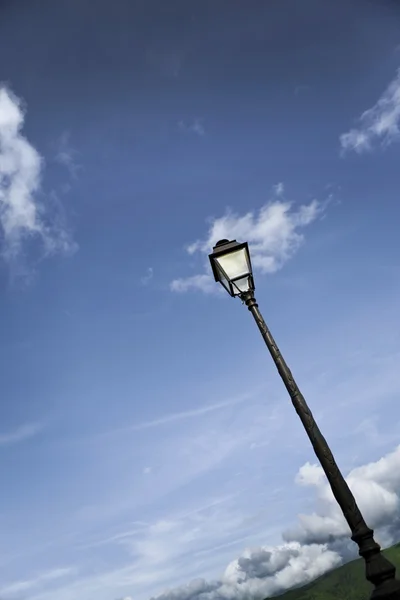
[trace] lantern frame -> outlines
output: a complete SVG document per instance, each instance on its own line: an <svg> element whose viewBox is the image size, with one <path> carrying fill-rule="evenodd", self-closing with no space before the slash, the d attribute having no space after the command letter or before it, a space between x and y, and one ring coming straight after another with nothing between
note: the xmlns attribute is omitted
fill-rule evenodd
<svg viewBox="0 0 400 600"><path fill-rule="evenodd" d="M228 293L232 297L240 296L246 292L255 290L252 266L248 244L247 242L240 243L235 240L228 240L224 239L219 241L213 248L213 252L209 255L212 271L216 282L220 283ZM239 251L244 251L244 255L247 263L247 271L234 278L230 278L219 263L218 259L224 256ZM239 289L238 282L247 278L247 289Z"/></svg>

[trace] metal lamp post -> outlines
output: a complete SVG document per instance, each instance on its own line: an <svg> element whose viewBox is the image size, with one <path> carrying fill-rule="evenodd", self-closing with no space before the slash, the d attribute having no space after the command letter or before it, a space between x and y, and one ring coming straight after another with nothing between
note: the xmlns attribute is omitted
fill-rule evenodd
<svg viewBox="0 0 400 600"><path fill-rule="evenodd" d="M359 546L359 553L365 561L366 579L375 586L370 600L400 600L400 581L396 579L396 568L382 555L380 546L373 538L373 530L368 527L358 507L354 497L335 461L333 455L291 373L259 310L254 293L255 288L248 244L224 239L218 242L209 257L215 280L220 283L232 297L239 297L252 314L293 403L295 409L302 422L317 457L324 471L336 499L351 530L351 539Z"/></svg>

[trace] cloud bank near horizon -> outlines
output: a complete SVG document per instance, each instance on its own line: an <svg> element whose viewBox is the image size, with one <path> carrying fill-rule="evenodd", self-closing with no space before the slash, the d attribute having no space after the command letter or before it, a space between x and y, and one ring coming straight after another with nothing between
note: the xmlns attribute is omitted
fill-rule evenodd
<svg viewBox="0 0 400 600"><path fill-rule="evenodd" d="M336 502L321 467L315 464L306 463L299 470L295 480L298 485L312 487L316 490L317 510L311 514L298 516L298 525L283 532L283 544L276 546L263 546L247 549L236 559L229 564L220 579L216 581L197 579L187 584L167 590L150 600L245 600L249 597L260 599L279 593L296 586L305 584L346 561L356 557L357 547L350 539L350 531ZM376 530L376 540L384 546L393 544L400 538L400 445L395 450L377 461L353 469L346 479L368 524Z"/></svg>

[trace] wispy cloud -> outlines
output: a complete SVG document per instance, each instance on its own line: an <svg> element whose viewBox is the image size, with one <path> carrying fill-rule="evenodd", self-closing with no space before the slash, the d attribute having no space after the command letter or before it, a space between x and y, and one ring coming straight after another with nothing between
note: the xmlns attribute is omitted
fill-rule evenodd
<svg viewBox="0 0 400 600"><path fill-rule="evenodd" d="M192 133L202 138L206 133L204 124L203 120L199 118L196 118L191 121L185 121L181 120L178 124L178 129L184 132Z"/></svg>
<svg viewBox="0 0 400 600"><path fill-rule="evenodd" d="M229 564L220 580L209 581L202 579L195 580L188 584L167 591L156 597L160 600L184 600L188 597L201 600L228 599L244 600L249 597L261 598L310 581L349 558L355 556L355 544L349 546L348 540L350 533L348 527L332 493L320 466L307 463L298 471L296 478L297 485L312 485L318 492L318 511L310 515L299 515L299 527L284 533L284 543L276 546L264 546L246 550L240 557ZM400 446L376 462L355 469L349 473L347 480L357 499L368 523L378 529L381 543L390 544L397 540L399 523L400 487Z"/></svg>
<svg viewBox="0 0 400 600"><path fill-rule="evenodd" d="M197 569L209 568L214 560L214 552L226 549L238 544L247 537L247 524L241 513L234 510L231 505L232 495L223 497L217 497L204 504L199 504L191 510L167 513L138 528L132 528L101 541L126 555L126 564L119 569L104 571L100 574L79 578L55 591L55 596L63 600L67 600L94 595L97 590L101 598L112 597L127 598L135 588L135 597L143 599L148 598L155 587L161 588L167 582L175 583L183 571L191 576ZM44 600L52 597L48 591L37 596L35 600ZM222 538L226 543L216 546L215 540Z"/></svg>
<svg viewBox="0 0 400 600"><path fill-rule="evenodd" d="M15 259L20 253L22 241L27 239L36 238L41 240L47 253L60 252L69 252L77 248L65 228L59 228L60 222L53 222L53 215L49 213L49 208L39 196L43 166L43 160L38 152L21 133L25 117L22 103L6 86L0 86L0 223L3 240L3 257L9 260Z"/></svg>
<svg viewBox="0 0 400 600"><path fill-rule="evenodd" d="M243 600L247 597L264 597L295 584L305 583L348 557L348 544L354 556L356 547L349 539L345 524L333 501L326 497L327 483L319 466L307 463L308 454L298 462L306 437L288 402L272 388L275 377L268 385L268 398L276 397L277 421L273 419L274 408L262 395L257 402L246 402L232 410L213 411L202 418L179 422L179 427L163 430L145 431L139 461L135 467L130 457L128 479L112 485L105 466L102 474L108 490L113 489L116 497L103 497L107 509L122 498L128 507L126 523L116 522L115 513L111 520L98 513L98 548L110 544L105 556L119 555L118 567L93 573L90 569L81 570L84 574L52 591L41 592L29 600L74 600L93 596L103 600L134 595L137 600L145 600L170 588L160 599L178 598L185 600L190 590L197 589L191 578L202 577L197 596L202 600L212 600L211 588L219 600ZM386 414L391 412L383 402L387 392L381 387L389 378L380 358L375 374L365 355L356 359L364 366L350 387L340 388L337 383L344 375L334 355L328 358L332 371L325 383L309 387L307 394L314 399L324 398L323 429L329 440L334 440L342 456L366 447L365 436L343 440L337 437L341 417L335 399L339 397L346 403L346 418L351 431L359 420L359 408L352 405L356 390L368 390ZM379 461L370 463L362 473L347 468L349 483L353 477L358 483L351 485L371 525L378 527L378 540L386 545L394 538L397 519L389 485L400 494L398 458L400 451L384 456L384 465ZM285 472L296 471L301 464L295 484L315 491L316 511L306 510L306 519L301 515L296 526L288 530L286 525L296 518L292 506L285 505L285 498L295 497L295 490L287 484ZM139 443L134 435L116 437L113 444L107 444L107 456L114 448L116 465L125 456L133 456ZM132 472L139 474L144 465L154 465L154 477L133 476L142 483L132 488ZM218 509L210 499L210 488L220 497L239 492L234 499L225 501ZM374 514L362 500L366 494L370 506L381 506L385 521L374 521ZM397 378L390 386L390 396L398 386L398 373L394 356L389 368ZM151 486L169 500L154 509L154 495ZM333 544L324 538L329 518L336 537ZM268 449L255 452L249 448L268 440L272 446ZM353 320L346 328L348 344L352 347L352 327L356 329ZM355 369L346 353L342 359L348 369ZM288 450L293 453L294 463L287 464L285 455ZM308 344L315 351L313 340L308 340L302 352L307 355ZM117 445L122 438L129 439L133 446ZM257 487L251 480L257 473L260 478ZM332 334L333 348L341 338ZM234 473L243 469L243 476L233 479ZM364 410L370 402L362 393ZM282 430L286 431L287 443L282 444ZM373 385L372 375L379 382L380 390ZM282 486L285 491L274 496L277 487ZM271 474L274 489L267 489ZM192 488L188 485L195 477L198 481ZM132 523L137 516L146 523ZM320 412L320 406L313 400L312 406ZM371 347L361 338L362 348ZM303 502L297 494L299 505Z"/></svg>
<svg viewBox="0 0 400 600"><path fill-rule="evenodd" d="M225 401L210 405L206 405L192 410L169 414L154 420L142 422L132 426L128 429L135 431L146 429L157 427L168 424L175 423L179 421L190 419L194 419L225 408L231 407L249 400L253 396L254 392L251 394L247 394Z"/></svg>
<svg viewBox="0 0 400 600"><path fill-rule="evenodd" d="M263 410L265 388L260 388L261 394L245 392L229 401L172 414L152 421L139 423L133 428L114 429L91 440L97 453L111 447L113 459L117 463L131 445L141 448L141 452L130 468L140 475L144 467L151 466L152 476L142 476L126 482L124 495L119 493L120 486L111 486L101 498L95 498L92 503L79 509L75 516L76 528L83 529L88 523L101 522L104 531L105 524L117 515L122 516L133 510L144 502L148 505L158 501L181 488L185 489L186 507L191 503L190 496L200 479L205 480L222 467L226 468L220 486L229 485L232 479L239 469L235 456L241 459L249 450L251 444L266 438L273 441L280 423L280 412L271 401L267 410ZM106 451L110 461L110 450ZM141 508L141 519L145 516ZM237 479L232 485L237 486ZM197 491L196 500L200 499Z"/></svg>
<svg viewBox="0 0 400 600"><path fill-rule="evenodd" d="M273 190L276 196L280 196L279 197L284 195L285 187L283 182L279 182L273 186Z"/></svg>
<svg viewBox="0 0 400 600"><path fill-rule="evenodd" d="M64 568L59 568L40 574L35 577L30 579L13 582L6 585L0 589L0 597L20 597L20 593L25 593L41 587L47 584L74 574L76 572L74 568L68 567Z"/></svg>
<svg viewBox="0 0 400 600"><path fill-rule="evenodd" d="M53 596L65 600L87 597L101 591L101 599L112 595L126 598L135 590L136 597L141 600L149 597L149 592L158 588L168 588L153 599L162 600L244 600L248 598L264 598L308 582L356 555L356 545L350 540L348 527L334 499L321 468L317 465L306 463L298 471L294 481L300 486L311 486L316 492L316 510L308 515L299 514L297 526L283 533L283 540L275 544L252 545L243 551L232 561L228 557L245 544L249 536L248 520L243 512L235 507L230 496L220 498L191 510L174 514L167 514L140 527L122 531L103 542L117 547L128 556L125 567L76 580L53 591ZM399 528L400 476L400 446L378 460L352 470L346 478L369 524L377 530L377 537L384 546L398 540ZM218 579L209 579L205 573L213 572L215 557L222 554L228 565ZM271 534L261 527L259 522L254 522L251 538L255 540L254 530L259 529L258 540ZM52 597L50 592L35 596L35 600L46 600ZM177 585L185 575L190 582ZM190 580L196 574L201 576Z"/></svg>
<svg viewBox="0 0 400 600"><path fill-rule="evenodd" d="M187 247L187 252L191 255L200 252L203 256L208 254L216 242L221 239L236 239L240 241L248 241L250 246L253 266L262 273L273 273L280 269L295 253L304 241L304 236L300 230L309 225L324 213L330 198L324 202L314 200L308 204L295 207L293 203L283 199L284 189L283 183L278 183L273 189L273 198L259 210L258 214L254 211L241 215L228 210L224 216L211 221L207 239L194 242ZM171 290L177 292L185 292L192 289L198 289L206 293L213 293L217 288L209 271L208 265L206 260L206 273L173 280L170 285Z"/></svg>
<svg viewBox="0 0 400 600"><path fill-rule="evenodd" d="M78 555L81 575L65 583L60 581L57 591L45 591L29 596L30 600L77 600L93 597L104 600L134 596L136 600L146 600L170 587L182 600L187 597L187 584L197 576L205 582L199 589L203 591L214 582L219 595L221 587L229 600L242 600L246 593L255 598L263 592L298 583L303 583L346 557L348 534L339 535L333 545L323 537L334 503L322 503L326 481L319 467L313 463L308 441L277 376L271 376L267 385L268 393L230 409L214 410L203 416L179 420L171 426L153 427L138 434L118 435L109 444L100 439L93 449L95 460L102 464L103 491L96 496L84 519L70 521L68 528L78 532L75 542L99 544ZM359 452L363 463L377 464L376 458L387 452L387 448L378 454L370 449L368 433L352 434L361 417L357 399L361 395L365 416L378 411L393 415L387 396L393 397L393 409L399 382L398 353L393 353L393 321L397 308L396 298L377 306L375 299L367 313L358 308L337 326L337 322L330 323L322 336L330 340L328 355L324 355L320 331L310 332L294 359L298 381L308 381L306 394L317 417L328 440L337 448L339 464L346 464L343 472L355 477L351 454ZM370 501L382 504L385 517L393 526L387 530L384 524L378 527L377 540L389 544L396 522L392 495L380 490L381 495L372 495ZM216 508L206 509L211 494L221 497L240 491L235 497ZM376 524L361 497L365 493L354 486L361 506L372 525ZM393 461L385 468L395 478L400 471ZM334 513L333 531L341 531L340 514ZM347 432L343 431L339 397L346 415ZM302 465L295 484L302 487L297 494L291 478ZM153 475L144 477L142 468L152 465ZM58 539L53 550L62 556L63 546ZM304 513L310 519L296 521L296 512ZM315 492L316 511L307 507ZM125 463L124 475L112 476ZM364 473L362 478L357 476L358 485L366 485ZM343 348L342 330L346 330L346 349ZM376 321L376 312L386 315L384 320ZM296 497L298 509L286 500ZM305 357L314 355L311 368ZM393 434L399 429L391 418ZM261 442L270 442L270 447L260 448ZM103 514L102 508L118 512ZM349 540L353 555L357 547ZM272 419L276 406L278 419ZM226 578L227 565L233 565ZM284 490L273 496L279 486ZM92 564L100 565L93 573ZM324 372L323 380L315 375ZM120 501L126 504L121 513Z"/></svg>
<svg viewBox="0 0 400 600"><path fill-rule="evenodd" d="M55 157L55 161L66 168L72 178L76 179L80 170L82 168L77 159L78 158L78 154L77 150L73 147L71 143L70 138L71 137L69 132L64 132L61 136L58 145L57 151Z"/></svg>
<svg viewBox="0 0 400 600"><path fill-rule="evenodd" d="M154 271L152 267L149 267L147 270L146 274L141 277L141 284L145 286L148 285L153 278L154 276Z"/></svg>
<svg viewBox="0 0 400 600"><path fill-rule="evenodd" d="M343 151L354 151L358 153L372 150L375 143L385 147L399 139L400 107L400 69L398 69L396 76L373 107L363 112L359 120L359 127L354 128L340 136L340 143Z"/></svg>
<svg viewBox="0 0 400 600"><path fill-rule="evenodd" d="M16 444L22 442L35 436L41 432L44 428L44 423L31 423L29 424L22 425L14 430L6 433L0 433L0 446L6 446Z"/></svg>
<svg viewBox="0 0 400 600"><path fill-rule="evenodd" d="M148 64L157 70L165 77L175 79L179 78L184 62L184 56L176 50L165 48L165 44L162 44L162 47L157 47L153 45L147 48L146 53L146 59Z"/></svg>

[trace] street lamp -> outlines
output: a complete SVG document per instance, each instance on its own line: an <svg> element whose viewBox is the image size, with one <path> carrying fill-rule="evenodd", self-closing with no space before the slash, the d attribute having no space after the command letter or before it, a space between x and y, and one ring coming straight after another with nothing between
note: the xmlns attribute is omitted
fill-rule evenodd
<svg viewBox="0 0 400 600"><path fill-rule="evenodd" d="M396 578L396 569L383 555L373 536L373 530L368 527L359 509L352 493L338 467L331 451L315 420L262 316L254 294L255 287L248 244L224 239L217 243L209 257L215 280L220 283L232 297L239 297L251 312L289 394L293 405L303 425L331 487L333 493L351 530L351 539L359 546L359 553L365 561L366 579L375 586L370 600L400 600L400 582Z"/></svg>

